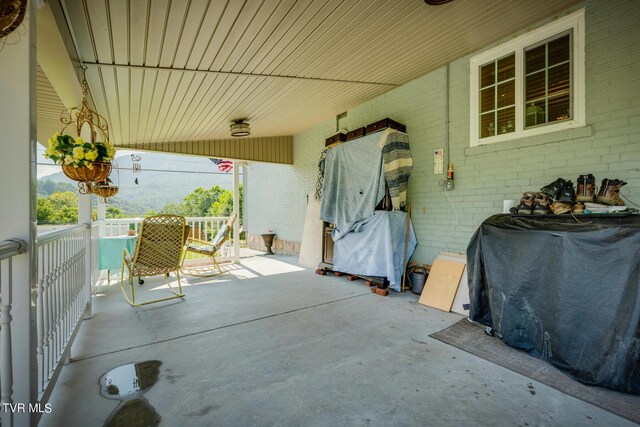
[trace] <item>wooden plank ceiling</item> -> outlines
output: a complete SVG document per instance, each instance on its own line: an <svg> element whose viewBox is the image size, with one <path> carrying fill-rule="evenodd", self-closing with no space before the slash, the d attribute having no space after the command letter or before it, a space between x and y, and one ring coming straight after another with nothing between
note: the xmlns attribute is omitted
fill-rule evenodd
<svg viewBox="0 0 640 427"><path fill-rule="evenodd" d="M46 147L47 141L54 133L61 131L60 115L65 108L56 91L45 74L40 66L37 66L36 73L36 101L37 117L37 137L39 142Z"/></svg>
<svg viewBox="0 0 640 427"><path fill-rule="evenodd" d="M136 146L229 138L229 121L245 117L250 123L253 137L293 135L354 106L563 10L576 0L457 0L442 6L429 6L420 0L52 0L67 12L66 24L74 40L79 59L89 66L87 76L97 110L109 120L113 141L119 146Z"/></svg>

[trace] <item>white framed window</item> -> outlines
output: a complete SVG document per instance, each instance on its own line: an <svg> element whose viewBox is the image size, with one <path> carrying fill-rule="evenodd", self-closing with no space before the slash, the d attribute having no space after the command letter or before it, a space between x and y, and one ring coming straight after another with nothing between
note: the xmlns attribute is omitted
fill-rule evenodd
<svg viewBox="0 0 640 427"><path fill-rule="evenodd" d="M470 146L475 146L512 140L522 137L543 134L585 125L584 64L584 8L541 27L470 58Z"/></svg>

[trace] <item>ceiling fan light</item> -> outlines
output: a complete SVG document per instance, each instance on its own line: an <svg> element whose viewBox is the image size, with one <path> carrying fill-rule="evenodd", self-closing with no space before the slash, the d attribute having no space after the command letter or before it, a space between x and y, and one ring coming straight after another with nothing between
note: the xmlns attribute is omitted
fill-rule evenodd
<svg viewBox="0 0 640 427"><path fill-rule="evenodd" d="M231 136L236 137L242 137L250 135L250 127L248 123L245 123L243 119L239 120L236 120L230 124L230 130Z"/></svg>

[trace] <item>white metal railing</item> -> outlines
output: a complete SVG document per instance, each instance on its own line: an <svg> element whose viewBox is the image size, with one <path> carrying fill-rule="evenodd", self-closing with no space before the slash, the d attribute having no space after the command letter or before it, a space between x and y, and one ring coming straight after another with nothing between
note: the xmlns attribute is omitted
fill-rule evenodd
<svg viewBox="0 0 640 427"><path fill-rule="evenodd" d="M13 257L21 254L26 251L26 243L21 240L8 240L0 242L0 402L3 407L7 404L13 403L13 368L11 334L11 321L13 274L12 267ZM1 424L7 426L12 424L11 412L1 410Z"/></svg>
<svg viewBox="0 0 640 427"><path fill-rule="evenodd" d="M190 237L211 241L221 227L228 221L229 217L186 217L185 219L188 226L190 226ZM134 230L139 233L142 222L144 218L120 218L116 219L109 219L103 220L102 225L101 236L108 237L128 234L127 230ZM222 257L230 255L231 251L231 239L228 239L220 250ZM189 253L189 258L193 255Z"/></svg>
<svg viewBox="0 0 640 427"><path fill-rule="evenodd" d="M91 289L89 252L91 243L91 229L89 225L83 224L38 236L37 243L38 269L37 298L36 296L37 327L38 393L41 402L47 402L48 398L63 365L69 354L70 348L83 316L90 307Z"/></svg>

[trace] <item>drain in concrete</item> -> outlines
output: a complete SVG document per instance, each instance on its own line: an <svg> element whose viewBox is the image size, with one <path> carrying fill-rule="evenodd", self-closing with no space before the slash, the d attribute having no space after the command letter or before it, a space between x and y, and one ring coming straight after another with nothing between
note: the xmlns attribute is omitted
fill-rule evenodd
<svg viewBox="0 0 640 427"><path fill-rule="evenodd" d="M153 360L123 365L110 370L101 377L100 382L102 396L112 399L116 399L122 402L111 415L104 425L108 427L138 427L155 426L159 424L161 417L142 395L147 390L158 381L160 361Z"/></svg>

